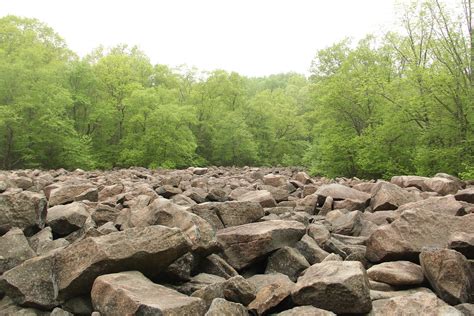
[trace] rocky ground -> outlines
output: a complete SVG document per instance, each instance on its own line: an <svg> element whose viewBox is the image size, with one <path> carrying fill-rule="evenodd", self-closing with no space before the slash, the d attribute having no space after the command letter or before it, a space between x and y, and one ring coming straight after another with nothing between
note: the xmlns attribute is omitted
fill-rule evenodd
<svg viewBox="0 0 474 316"><path fill-rule="evenodd" d="M0 173L0 315L163 315L325 315L344 314L389 315L474 315L474 186L446 174L439 174L432 178L413 176L395 176L390 182L341 179L312 178L300 170L271 168L191 168L179 171L132 169L103 172L26 170Z"/></svg>

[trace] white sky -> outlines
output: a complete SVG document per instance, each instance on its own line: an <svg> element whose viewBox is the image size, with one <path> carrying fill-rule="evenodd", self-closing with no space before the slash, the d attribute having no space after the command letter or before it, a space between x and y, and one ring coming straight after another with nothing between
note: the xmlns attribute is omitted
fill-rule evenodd
<svg viewBox="0 0 474 316"><path fill-rule="evenodd" d="M316 51L346 37L360 38L369 33L379 34L388 29L394 20L394 0L161 0L94 0L71 1L61 0L0 0L0 17L9 14L36 18L48 24L66 40L70 48L82 57L101 44L107 47L122 43L139 46L150 58L152 62L174 66L185 64L204 70L223 69L249 76L257 76L292 71L307 73Z"/></svg>

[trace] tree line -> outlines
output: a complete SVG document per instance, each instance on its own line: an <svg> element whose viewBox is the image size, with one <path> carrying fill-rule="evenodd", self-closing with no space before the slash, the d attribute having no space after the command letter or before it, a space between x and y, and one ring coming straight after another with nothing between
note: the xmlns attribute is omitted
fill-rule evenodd
<svg viewBox="0 0 474 316"><path fill-rule="evenodd" d="M221 70L207 72L185 66L174 68L159 64L154 65L139 48L122 45L107 49L101 47L80 59L53 29L35 19L7 16L0 19L0 165L3 169L30 168L106 169L116 167L142 166L152 168L182 168L193 165L261 165L306 166L315 174L330 176L356 176L364 178L386 178L396 174L431 175L441 171L474 179L474 48L471 0L463 0L457 9L447 8L438 0L412 2L400 11L400 22L397 30L377 37L370 35L356 43L345 40L317 52L312 64L309 78L296 72L253 78Z"/></svg>

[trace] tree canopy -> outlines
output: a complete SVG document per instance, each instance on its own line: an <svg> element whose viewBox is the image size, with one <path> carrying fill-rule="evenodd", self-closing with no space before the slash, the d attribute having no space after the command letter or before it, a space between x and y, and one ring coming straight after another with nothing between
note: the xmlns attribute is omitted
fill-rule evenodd
<svg viewBox="0 0 474 316"><path fill-rule="evenodd" d="M207 72L183 66L174 69L162 64L153 65L145 53L135 47L121 45L107 49L100 47L81 59L69 49L64 40L49 27L38 20L8 16L0 18L0 167L4 169L25 168L107 168L132 166L182 168L193 165L261 165L306 166L315 174L330 176L356 176L366 178L390 177L395 174L431 175L440 171L474 179L474 40L471 2L460 0L459 10L446 7L440 0L412 1L400 10L399 29L379 37L368 35L357 43L347 39L317 52L311 65L309 77L295 73L277 74L266 77L252 78L221 70Z"/></svg>

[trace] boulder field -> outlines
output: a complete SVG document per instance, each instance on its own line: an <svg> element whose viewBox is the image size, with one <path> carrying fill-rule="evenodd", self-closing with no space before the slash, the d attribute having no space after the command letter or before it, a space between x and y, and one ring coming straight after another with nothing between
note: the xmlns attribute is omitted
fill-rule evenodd
<svg viewBox="0 0 474 316"><path fill-rule="evenodd" d="M210 167L179 170L154 170L135 168L107 171L26 170L0 171L0 315L104 315L348 315L474 315L474 184L440 172L433 177L395 176L390 181L311 177L299 168L252 168Z"/></svg>

